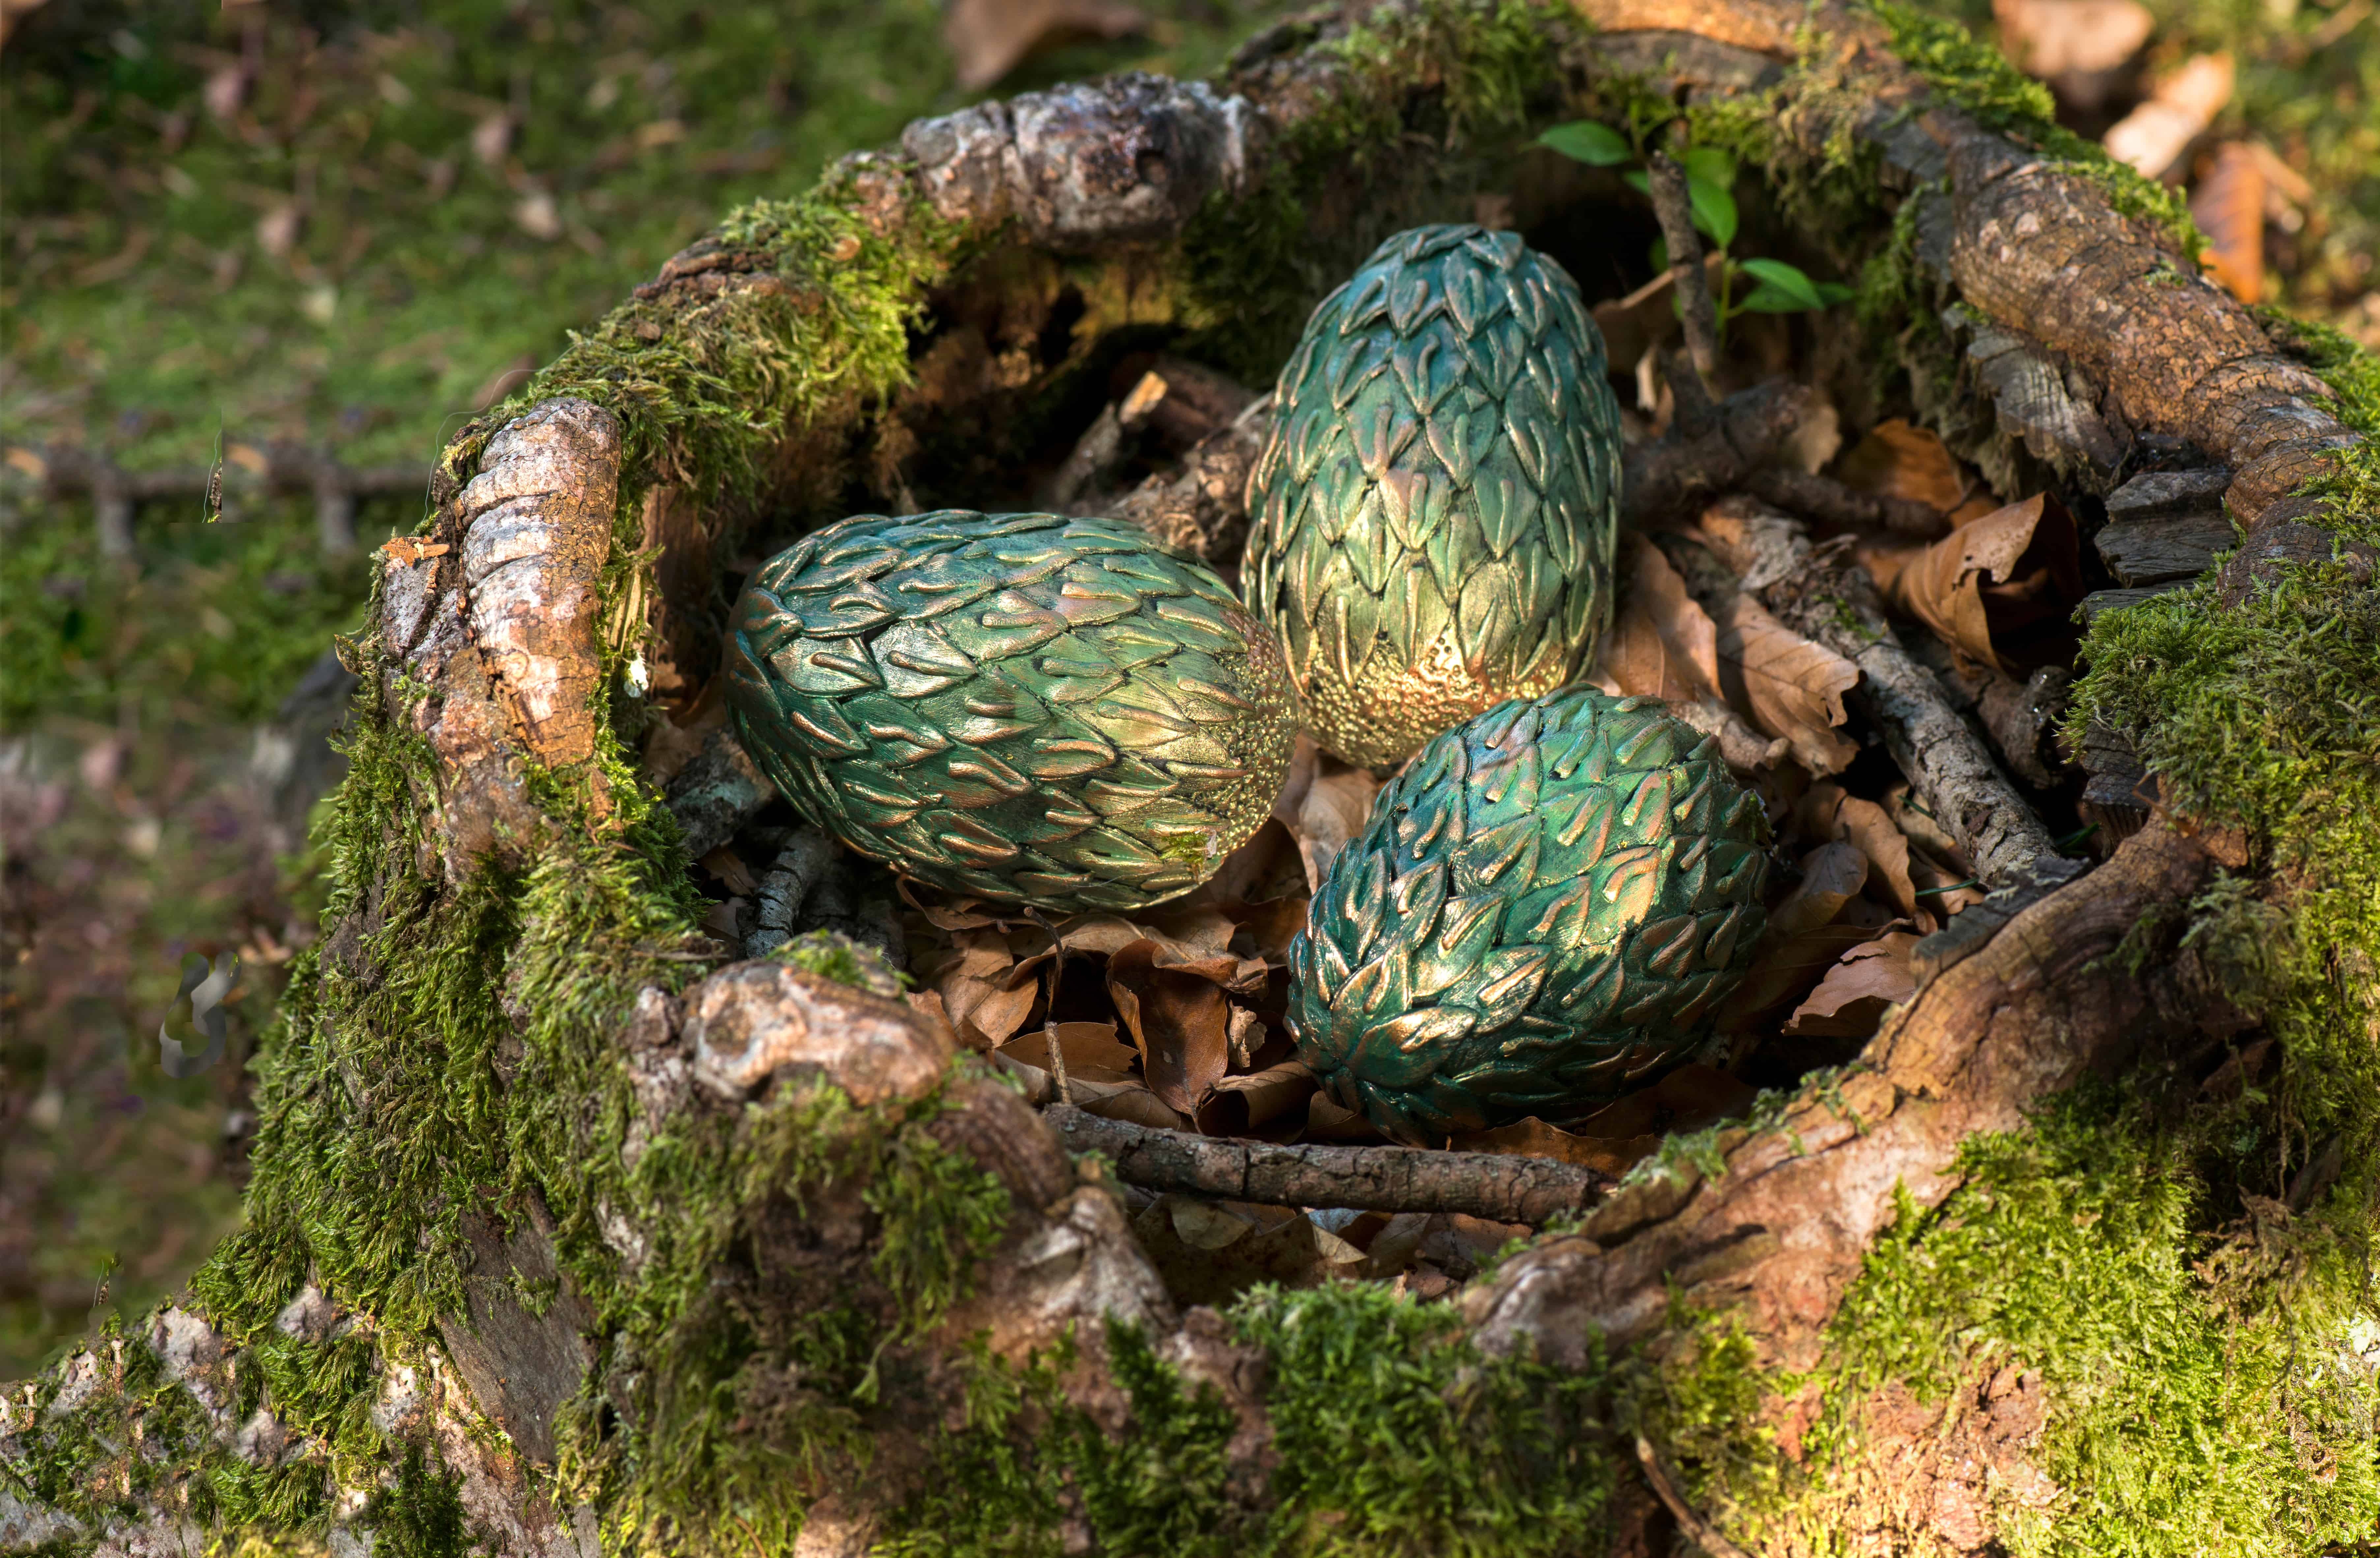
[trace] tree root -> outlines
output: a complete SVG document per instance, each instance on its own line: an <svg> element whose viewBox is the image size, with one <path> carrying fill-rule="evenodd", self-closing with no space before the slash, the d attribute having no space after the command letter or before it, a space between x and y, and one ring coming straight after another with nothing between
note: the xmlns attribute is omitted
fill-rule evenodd
<svg viewBox="0 0 2380 1558"><path fill-rule="evenodd" d="M1461 1213L1499 1222L1537 1224L1593 1204L1614 1182L1592 1169L1539 1158L1386 1146L1278 1145L1205 1137L1104 1118L1062 1103L1042 1113L1073 1150L1106 1153L1123 1182L1155 1190L1187 1191L1269 1205L1397 1211Z"/></svg>

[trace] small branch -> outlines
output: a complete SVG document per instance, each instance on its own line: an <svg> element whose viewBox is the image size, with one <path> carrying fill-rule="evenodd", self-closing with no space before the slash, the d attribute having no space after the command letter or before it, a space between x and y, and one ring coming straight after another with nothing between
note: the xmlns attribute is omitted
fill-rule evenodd
<svg viewBox="0 0 2380 1558"><path fill-rule="evenodd" d="M1677 1487L1677 1479L1646 1438L1640 1434L1635 1439L1635 1452L1650 1487L1680 1525L1682 1534L1713 1558L1751 1558L1746 1551L1725 1537L1693 1510Z"/></svg>
<svg viewBox="0 0 2380 1558"><path fill-rule="evenodd" d="M2065 879L2082 871L2083 863L2060 857L2047 830L1951 701L1933 674L1902 646L1886 618L1872 578L1841 554L1841 542L1815 547L1799 521L1748 498L1732 498L1705 514L1701 533L1739 583L1789 627L1854 662L1863 675L1850 699L1879 728L1887 747L1922 801L1966 853L1979 879L1995 888ZM1690 590L1714 588L1706 569L1702 581L1688 574Z"/></svg>
<svg viewBox="0 0 2380 1558"><path fill-rule="evenodd" d="M1705 412L1708 410L1707 381L1716 375L1719 360L1718 314L1705 271L1702 246L1694 225L1687 176L1682 167L1665 153L1656 151L1647 159L1650 192L1668 248L1670 274L1677 291L1686 339L1694 369L1704 382L1696 385ZM1684 376L1672 371L1671 383L1682 417L1691 418L1689 391L1680 381Z"/></svg>
<svg viewBox="0 0 2380 1558"><path fill-rule="evenodd" d="M1749 473L1742 485L1759 498L1792 512L1839 525L1887 529L1895 533L1930 539L1947 533L1946 517L1929 505L1912 499L1861 492L1832 479L1785 467L1767 467Z"/></svg>
<svg viewBox="0 0 2380 1558"><path fill-rule="evenodd" d="M1730 396L1712 410L1706 425L1689 432L1682 414L1669 434L1652 443L1628 445L1622 455L1622 524L1645 531L1687 517L1717 495L1736 487L1770 458L1804 416L1811 393L1804 387L1779 378ZM1689 371L1681 376L1699 385Z"/></svg>
<svg viewBox="0 0 2380 1558"><path fill-rule="evenodd" d="M1286 1146L1202 1137L1105 1118L1057 1104L1043 1112L1071 1151L1099 1150L1112 1159L1121 1180L1150 1189L1194 1192L1270 1205L1467 1214L1500 1222L1541 1224L1559 1213L1580 1211L1600 1199L1614 1181L1595 1171L1547 1159L1399 1147Z"/></svg>

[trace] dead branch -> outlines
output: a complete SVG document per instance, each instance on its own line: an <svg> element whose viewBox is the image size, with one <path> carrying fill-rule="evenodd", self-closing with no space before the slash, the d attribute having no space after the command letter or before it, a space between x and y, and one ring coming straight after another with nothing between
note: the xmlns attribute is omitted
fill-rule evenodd
<svg viewBox="0 0 2380 1558"><path fill-rule="evenodd" d="M1691 435L1678 428L1654 443L1630 445L1622 451L1622 524L1647 531L1691 515L1714 496L1738 487L1750 473L1767 462L1806 413L1810 392L1803 386L1777 378L1729 396L1714 408L1708 424Z"/></svg>
<svg viewBox="0 0 2380 1558"><path fill-rule="evenodd" d="M1686 174L1680 164L1658 150L1647 158L1650 191L1668 250L1670 274L1680 300L1683 328L1695 373L1702 382L1690 386L1682 382L1686 376L1672 371L1670 377L1681 420L1691 428L1710 413L1706 382L1716 374L1719 361L1718 316L1706 274L1702 250L1693 222Z"/></svg>
<svg viewBox="0 0 2380 1558"><path fill-rule="evenodd" d="M1767 466L1750 472L1742 483L1746 490L1783 509L1837 525L1887 529L1898 534L1930 539L1948 532L1947 517L1929 505L1917 500L1862 492L1832 479L1787 467Z"/></svg>
<svg viewBox="0 0 2380 1558"><path fill-rule="evenodd" d="M1706 515L1702 529L1724 567L1787 626L1852 661L1863 675L1850 700L1882 732L1888 749L1924 803L1967 854L1982 882L1995 887L2020 884L2042 874L2059 881L2082 868L2059 857L2048 832L1926 668L1900 643L1865 570L1850 561L1840 543L1814 547L1801 523L1752 498L1727 499ZM1688 573L1689 588L1715 592L1728 582L1712 577L1706 567Z"/></svg>
<svg viewBox="0 0 2380 1558"><path fill-rule="evenodd" d="M1115 505L1115 516L1143 526L1167 546L1216 565L1236 563L1247 532L1246 487L1271 424L1271 396L1266 396L1246 406L1224 425L1205 435L1189 450L1177 475L1151 477Z"/></svg>
<svg viewBox="0 0 2380 1558"><path fill-rule="evenodd" d="M1467 1214L1500 1222L1536 1224L1595 1203L1614 1183L1607 1175L1548 1159L1397 1147L1288 1146L1204 1137L1109 1119L1064 1104L1043 1111L1071 1150L1108 1154L1123 1182L1156 1190L1188 1191L1270 1205Z"/></svg>

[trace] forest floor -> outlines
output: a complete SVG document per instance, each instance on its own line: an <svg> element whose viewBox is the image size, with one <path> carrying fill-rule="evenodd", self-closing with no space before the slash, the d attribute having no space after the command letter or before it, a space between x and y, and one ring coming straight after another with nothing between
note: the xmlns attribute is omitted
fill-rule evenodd
<svg viewBox="0 0 2380 1558"><path fill-rule="evenodd" d="M271 1014L288 956L310 939L317 865L305 846L309 768L276 712L334 632L359 622L367 570L315 548L310 500L256 497L209 527L198 492L141 508L135 566L100 555L87 502L45 496L42 462L62 448L91 450L128 472L206 469L219 444L323 448L351 467L426 466L445 429L494 400L731 205L803 188L833 153L889 140L907 119L972 102L1009 38L950 41L932 1L605 5L558 0L358 0L331 4L54 3L18 15L0 55L0 132L11 147L0 290L0 1380L19 1377L109 1310L135 1313L178 1283L237 1217L247 1123L239 1065ZM1944 4L2055 84L2073 128L2100 137L2144 100L2200 115L2168 176L2187 185L2234 285L2380 345L2380 27L2372 0L2157 0L2113 35L2068 28L2056 1ZM1011 6L1126 29L1114 39L1056 36L996 79L1001 94L1119 67L1203 74L1283 6L1257 0ZM151 1034L171 1010L186 959L237 952L225 1058L184 1079L164 1075ZM414 524L419 498L369 498L356 526L365 546Z"/></svg>

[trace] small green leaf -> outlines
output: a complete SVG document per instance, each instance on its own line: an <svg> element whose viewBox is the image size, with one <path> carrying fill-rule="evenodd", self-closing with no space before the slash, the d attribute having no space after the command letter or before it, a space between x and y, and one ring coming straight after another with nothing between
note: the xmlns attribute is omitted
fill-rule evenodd
<svg viewBox="0 0 2380 1558"><path fill-rule="evenodd" d="M1670 264L1666 235L1657 235L1649 247L1648 255L1653 271L1657 275L1669 270Z"/></svg>
<svg viewBox="0 0 2380 1558"><path fill-rule="evenodd" d="M1623 175L1623 181L1632 189L1649 197L1650 193L1649 176L1643 168L1636 168L1629 171Z"/></svg>
<svg viewBox="0 0 2380 1558"><path fill-rule="evenodd" d="M1593 121L1583 120L1549 128L1537 138L1539 143L1580 162L1596 166L1611 166L1629 161L1634 153L1627 140L1610 128Z"/></svg>
<svg viewBox="0 0 2380 1558"><path fill-rule="evenodd" d="M1855 289L1848 285L1837 282L1818 282L1816 286L1817 292L1825 305L1832 306L1852 300L1856 295Z"/></svg>
<svg viewBox="0 0 2380 1558"><path fill-rule="evenodd" d="M1818 305L1767 282L1764 282L1734 307L1736 311L1751 311L1773 313L1786 313L1809 310Z"/></svg>
<svg viewBox="0 0 2380 1558"><path fill-rule="evenodd" d="M1795 299L1797 308L1815 310L1826 307L1826 301L1816 286L1805 273L1790 263L1771 259L1755 259L1742 262L1742 270L1764 284L1764 287L1773 287Z"/></svg>
<svg viewBox="0 0 2380 1558"><path fill-rule="evenodd" d="M1735 176L1735 163L1731 155L1719 148L1708 146L1688 148L1678 159L1691 178L1698 178L1725 189L1731 189Z"/></svg>
<svg viewBox="0 0 2380 1558"><path fill-rule="evenodd" d="M1731 193L1724 187L1697 178L1689 177L1688 191L1695 226L1723 250L1730 243L1738 227L1738 211Z"/></svg>

